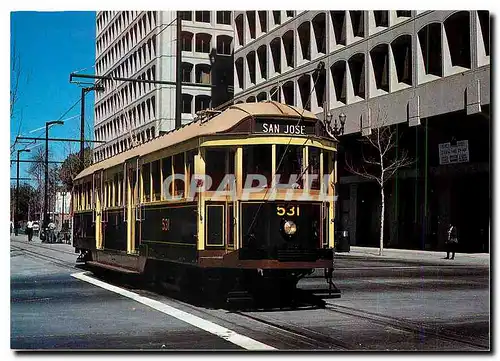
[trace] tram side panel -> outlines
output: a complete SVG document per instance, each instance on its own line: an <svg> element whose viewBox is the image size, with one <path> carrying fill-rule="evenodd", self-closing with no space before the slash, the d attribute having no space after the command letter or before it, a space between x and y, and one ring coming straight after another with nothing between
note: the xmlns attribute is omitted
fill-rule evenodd
<svg viewBox="0 0 500 361"><path fill-rule="evenodd" d="M153 259L195 264L197 261L197 203L187 203L180 205L147 205L142 208L141 236L140 254Z"/></svg>

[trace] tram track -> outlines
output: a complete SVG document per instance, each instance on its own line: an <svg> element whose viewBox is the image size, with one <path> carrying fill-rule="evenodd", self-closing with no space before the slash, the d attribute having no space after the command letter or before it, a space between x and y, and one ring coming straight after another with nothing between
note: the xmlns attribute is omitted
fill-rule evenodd
<svg viewBox="0 0 500 361"><path fill-rule="evenodd" d="M227 311L222 315L218 312L196 307L175 297L153 291L153 297L164 297L169 301L181 304L185 307L200 314L232 324L251 332L257 332L260 339L265 339L277 344L284 345L286 349L312 349L338 351L352 351L359 350L359 344L343 341L308 327L291 323L284 320L277 320L256 315L254 311ZM380 326L387 327L410 334L432 339L436 339L457 344L461 344L482 351L486 351L490 349L489 339L482 337L471 338L454 332L442 331L437 327L424 324L418 322L354 308L326 302L323 307L314 307L311 312L325 312L338 314L356 319L353 323L363 320ZM37 247L56 252L74 255L72 253L36 244L30 244L22 242L15 242L19 244L11 244L11 250L22 252L31 257L46 261L63 268L73 270L79 268L76 262L69 262L56 256L34 251ZM118 282L121 286L136 288L122 280ZM236 319L229 320L223 316L228 314L235 315ZM152 291L147 287L139 293L151 293ZM255 331L255 323L260 325L261 330ZM302 307L296 307L295 310L300 311ZM238 323L237 319L246 320Z"/></svg>
<svg viewBox="0 0 500 361"><path fill-rule="evenodd" d="M77 269L76 262L74 263L69 262L46 254L42 254L35 251L31 249L25 248L21 246L11 244L11 249L25 253L27 256L50 262L52 264L56 265L60 267L72 269ZM43 248L48 248L46 247L40 247Z"/></svg>
<svg viewBox="0 0 500 361"><path fill-rule="evenodd" d="M474 347L480 350L489 350L489 340L481 337L477 338L481 343L468 339L464 336L449 331L441 332L437 329L417 322L390 316L383 315L368 311L364 311L350 307L341 305L335 305L327 303L324 309L327 311L369 321L369 322L383 326L387 326L409 333L416 334L420 336L429 337L445 341L458 343Z"/></svg>

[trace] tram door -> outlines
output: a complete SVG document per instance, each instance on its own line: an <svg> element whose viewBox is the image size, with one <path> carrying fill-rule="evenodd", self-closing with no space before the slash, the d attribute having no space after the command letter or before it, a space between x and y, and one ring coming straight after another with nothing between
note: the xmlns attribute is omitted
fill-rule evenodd
<svg viewBox="0 0 500 361"><path fill-rule="evenodd" d="M102 192L103 186L102 188L103 171L101 170L94 173L93 177L94 189L94 219L95 229L96 249L102 249L103 245L102 222Z"/></svg>
<svg viewBox="0 0 500 361"><path fill-rule="evenodd" d="M133 159L127 165L127 205L128 203L127 212L127 231L128 238L127 249L129 253L134 253L138 251L141 237L141 221L142 215L139 194L140 196L138 177L138 159Z"/></svg>
<svg viewBox="0 0 500 361"><path fill-rule="evenodd" d="M234 227L235 229L234 214L234 208L233 203L226 203L226 223L225 221L226 227L226 249L230 251L235 249L235 243L234 238L235 232Z"/></svg>

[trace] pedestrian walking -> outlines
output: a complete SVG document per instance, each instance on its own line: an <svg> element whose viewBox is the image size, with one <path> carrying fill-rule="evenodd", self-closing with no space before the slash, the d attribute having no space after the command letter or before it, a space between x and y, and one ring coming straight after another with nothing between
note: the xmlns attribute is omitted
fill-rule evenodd
<svg viewBox="0 0 500 361"><path fill-rule="evenodd" d="M54 242L55 234L55 229L56 227L52 220L50 220L48 226L48 243L52 243Z"/></svg>
<svg viewBox="0 0 500 361"><path fill-rule="evenodd" d="M29 220L28 221L26 225L26 233L28 237L28 241L30 242L32 241L33 233L33 221Z"/></svg>
<svg viewBox="0 0 500 361"><path fill-rule="evenodd" d="M451 259L453 260L455 256L456 249L458 244L458 236L456 227L451 224L450 225L448 231L448 236L446 246L447 244L447 255L446 259L450 259L450 253L452 253L452 255Z"/></svg>

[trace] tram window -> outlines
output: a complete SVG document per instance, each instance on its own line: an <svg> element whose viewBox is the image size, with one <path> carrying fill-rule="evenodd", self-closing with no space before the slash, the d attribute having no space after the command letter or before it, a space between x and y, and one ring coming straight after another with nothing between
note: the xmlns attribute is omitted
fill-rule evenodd
<svg viewBox="0 0 500 361"><path fill-rule="evenodd" d="M119 206L122 206L126 204L126 184L124 184L124 174L123 172L119 172L118 175L118 179L119 191L118 195L119 199ZM125 193L124 191L125 189Z"/></svg>
<svg viewBox="0 0 500 361"><path fill-rule="evenodd" d="M173 159L174 174L179 175L184 175L184 153L181 153L174 156ZM179 197L184 197L184 181L181 179L177 179L177 177L174 181L174 196Z"/></svg>
<svg viewBox="0 0 500 361"><path fill-rule="evenodd" d="M152 172L153 190L153 201L162 199L161 198L161 194L160 165L160 160L157 160L153 162L152 161L151 174Z"/></svg>
<svg viewBox="0 0 500 361"><path fill-rule="evenodd" d="M90 209L90 202L91 188L91 184L92 183L88 182L84 185L86 185L85 194L85 209Z"/></svg>
<svg viewBox="0 0 500 361"><path fill-rule="evenodd" d="M226 169L226 149L222 148L208 148L205 153L205 172L207 176L211 177L212 181L211 190L216 191L219 186L225 175Z"/></svg>
<svg viewBox="0 0 500 361"><path fill-rule="evenodd" d="M150 179L150 163L149 163L142 165L142 172L143 196L143 201L145 202L149 202L151 198L150 197L151 186Z"/></svg>
<svg viewBox="0 0 500 361"><path fill-rule="evenodd" d="M303 146L278 144L276 147L276 175L280 174L279 183L281 185L288 185L291 180L293 184L298 184L302 189L303 185L303 179L302 175L303 167Z"/></svg>
<svg viewBox="0 0 500 361"><path fill-rule="evenodd" d="M329 164L331 156L331 152L324 150L323 153L323 175L329 175L331 171Z"/></svg>
<svg viewBox="0 0 500 361"><path fill-rule="evenodd" d="M194 173L195 173L194 164L194 157L197 153L197 150L191 150L187 152L186 153L186 184L188 184L188 193L190 190L191 178ZM188 196L192 196L189 194L185 195Z"/></svg>
<svg viewBox="0 0 500 361"><path fill-rule="evenodd" d="M249 174L255 174L262 175L266 178L268 187L271 183L272 165L272 145L259 145L257 146L247 146L243 147L243 187L246 183L246 179ZM258 184L258 181L254 180L251 186L255 188Z"/></svg>
<svg viewBox="0 0 500 361"><path fill-rule="evenodd" d="M113 177L113 186L114 184L113 193L113 198L112 203L113 201L113 206L120 206L120 192L119 178L118 174L115 174Z"/></svg>
<svg viewBox="0 0 500 361"><path fill-rule="evenodd" d="M167 199L167 195L171 198L172 191L171 184L170 182L167 183L165 182L168 177L172 175L172 157L162 158L162 169L163 179L162 181L164 185L163 194L162 199Z"/></svg>
<svg viewBox="0 0 500 361"><path fill-rule="evenodd" d="M309 183L312 190L319 190L320 188L320 149L315 147L308 147L308 174L310 178Z"/></svg>

